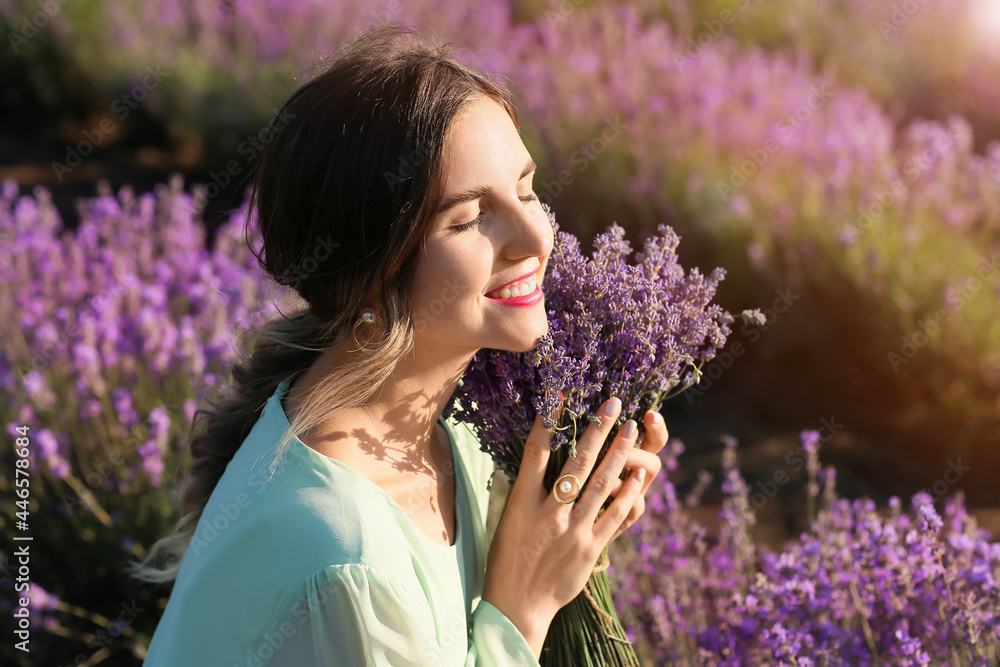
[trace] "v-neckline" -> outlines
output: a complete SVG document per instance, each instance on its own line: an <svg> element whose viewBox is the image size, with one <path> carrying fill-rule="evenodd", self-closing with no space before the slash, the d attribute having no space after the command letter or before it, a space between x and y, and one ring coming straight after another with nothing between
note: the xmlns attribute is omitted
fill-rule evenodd
<svg viewBox="0 0 1000 667"><path fill-rule="evenodd" d="M293 446L301 447L350 475L360 478L359 482L375 493L384 497L388 502L403 518L414 532L422 538L425 544L432 545L437 549L451 552L456 550L464 536L464 526L461 520L460 497L468 505L468 491L465 485L464 474L458 469L462 464L454 436L443 417L439 417L438 422L444 430L448 438L451 451L451 466L453 473L453 513L454 543L446 545L431 538L418 526L391 494L357 469L342 461L324 454L304 443L298 436L293 434ZM278 385L275 396L282 433L291 427L284 409L282 400L291 383L290 377ZM463 489L460 495L459 486Z"/></svg>

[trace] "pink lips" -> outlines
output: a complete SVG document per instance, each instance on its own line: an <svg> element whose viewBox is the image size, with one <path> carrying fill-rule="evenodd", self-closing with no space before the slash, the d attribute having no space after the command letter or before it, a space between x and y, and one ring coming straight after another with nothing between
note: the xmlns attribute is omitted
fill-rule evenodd
<svg viewBox="0 0 1000 667"><path fill-rule="evenodd" d="M524 307L533 305L539 302L543 296L540 284L536 284L534 292L526 295L504 299L485 297L493 302L505 305ZM529 273L528 276L533 275Z"/></svg>
<svg viewBox="0 0 1000 667"><path fill-rule="evenodd" d="M538 271L540 267L536 267L536 269L510 281L509 282L494 289L489 292L498 291L513 284L519 281L535 275ZM537 275L536 280L537 282Z"/></svg>

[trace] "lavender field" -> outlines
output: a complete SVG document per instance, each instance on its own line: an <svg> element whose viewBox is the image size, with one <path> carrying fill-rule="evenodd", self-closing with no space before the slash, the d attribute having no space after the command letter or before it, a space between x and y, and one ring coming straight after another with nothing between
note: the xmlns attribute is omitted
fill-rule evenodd
<svg viewBox="0 0 1000 667"><path fill-rule="evenodd" d="M641 521L612 546L610 575L618 611L642 658L650 665L1000 665L1000 244L1000 2L989 0L654 1L300 2L215 3L0 0L0 108L8 121L0 130L0 385L4 443L0 553L5 665L139 665L170 590L140 587L120 574L123 562L141 556L176 520L171 494L184 464L192 417L223 385L250 328L298 305L299 297L264 275L243 239L247 179L275 109L342 41L373 22L399 19L459 46L458 58L510 81L526 144L539 167L534 189L564 229L588 240L616 221L636 248L663 223L678 233L683 265L726 270L716 298L731 313L759 307L764 318L739 320L696 384L662 408L672 437ZM30 535L30 653L15 648L19 586L18 535ZM19 465L30 477L30 494L15 482Z"/></svg>

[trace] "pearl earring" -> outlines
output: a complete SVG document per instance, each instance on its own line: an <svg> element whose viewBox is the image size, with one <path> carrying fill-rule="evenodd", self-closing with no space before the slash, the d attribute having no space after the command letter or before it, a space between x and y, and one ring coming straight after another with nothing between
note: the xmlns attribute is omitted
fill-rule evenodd
<svg viewBox="0 0 1000 667"><path fill-rule="evenodd" d="M358 346L354 351L359 351L367 349L368 344L375 340L376 334L374 331L370 333L364 344L358 341L357 331L359 327L364 324L371 324L379 320L374 310L370 308L366 308L362 313L360 318L355 323L352 332L355 344Z"/></svg>

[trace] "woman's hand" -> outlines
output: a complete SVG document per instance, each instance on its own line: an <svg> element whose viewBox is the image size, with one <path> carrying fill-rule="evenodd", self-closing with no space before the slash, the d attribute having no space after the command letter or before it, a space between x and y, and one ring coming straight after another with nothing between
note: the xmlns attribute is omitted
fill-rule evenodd
<svg viewBox="0 0 1000 667"><path fill-rule="evenodd" d="M648 410L643 419L645 430L640 446L633 448L624 466L627 474L631 469L640 467L647 470L641 492L636 499L628 516L611 539L611 542L629 529L643 515L645 508L644 498L650 486L661 470L662 464L658 454L666 445L668 438L668 432L662 417L658 412ZM619 478L611 492L611 497L616 497L625 482Z"/></svg>
<svg viewBox="0 0 1000 667"><path fill-rule="evenodd" d="M576 458L567 460L559 473L574 475L581 483L590 480L574 502L562 504L543 483L551 452L551 434L543 427L541 416L537 416L526 441L521 463L514 485L510 489L489 550L482 599L494 605L518 627L538 658L549 626L557 611L580 594L590 577L601 553L641 496L643 481L638 474L645 466L639 466L620 486L620 476L626 463L636 452L637 429L619 429L600 464L596 465L598 456L621 410L621 400L613 399L604 403L599 411L600 423L588 425L578 440ZM620 491L605 511L598 516L616 482Z"/></svg>

